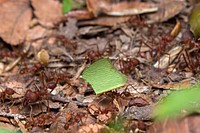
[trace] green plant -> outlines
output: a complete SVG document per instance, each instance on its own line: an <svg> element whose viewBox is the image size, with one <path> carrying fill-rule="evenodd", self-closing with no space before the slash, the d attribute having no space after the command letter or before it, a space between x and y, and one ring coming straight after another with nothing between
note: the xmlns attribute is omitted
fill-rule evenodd
<svg viewBox="0 0 200 133"><path fill-rule="evenodd" d="M162 120L168 118L172 118L181 117L182 115L182 113L181 113L183 110L187 112L187 113L191 113L195 111L196 109L200 107L200 83L197 84L191 87L180 90L173 92L162 100L162 102L159 102L161 103L157 105L154 111L154 115L157 119Z"/></svg>
<svg viewBox="0 0 200 133"><path fill-rule="evenodd" d="M77 8L81 8L83 5L83 3L80 3L74 0L63 0L62 3L62 10L63 14L65 14L72 10L72 9Z"/></svg>

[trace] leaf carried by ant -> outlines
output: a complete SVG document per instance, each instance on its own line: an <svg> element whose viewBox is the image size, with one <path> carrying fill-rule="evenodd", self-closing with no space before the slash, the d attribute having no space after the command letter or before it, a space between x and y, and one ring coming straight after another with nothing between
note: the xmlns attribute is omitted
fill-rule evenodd
<svg viewBox="0 0 200 133"><path fill-rule="evenodd" d="M115 89L121 86L125 85L126 81L127 81L127 77L116 70L109 59L105 58L101 59L100 59L94 63L84 70L83 74L82 75L83 79L90 83L94 90L96 94L98 94Z"/></svg>

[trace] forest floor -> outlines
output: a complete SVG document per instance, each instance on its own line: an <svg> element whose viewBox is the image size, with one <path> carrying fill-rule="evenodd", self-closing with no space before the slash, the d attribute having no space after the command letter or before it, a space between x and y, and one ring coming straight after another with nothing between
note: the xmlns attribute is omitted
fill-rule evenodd
<svg viewBox="0 0 200 133"><path fill-rule="evenodd" d="M199 50L198 43L194 40L189 31L188 20L192 7L188 1L178 1L168 0L160 2L155 0L148 1L144 7L139 0L136 7L129 7L137 9L135 15L123 15L123 10L128 9L127 5L131 5L131 1L123 1L125 6L119 2L120 6L115 11L116 4L114 0L112 4L112 10L107 10L111 5L104 1L88 0L86 7L81 8L85 10L72 11L63 16L61 10L62 5L59 1L51 0L47 2L44 0L18 0L21 2L9 1L2 1L0 5L0 28L1 30L0 53L0 126L13 131L24 132L40 132L59 133L63 132L76 133L114 132L161 133L175 133L179 131L183 131L189 133L190 129L198 132L197 125L200 116L189 116L182 119L162 122L155 122L152 113L155 106L160 100L171 92L193 84L197 82L199 74ZM109 58L118 71L129 77L127 83L122 87L100 94L95 94L91 85L82 79L82 71L100 58ZM115 16L109 15L120 11L121 15ZM145 8L145 14L138 12ZM155 4L153 8L151 4Z"/></svg>

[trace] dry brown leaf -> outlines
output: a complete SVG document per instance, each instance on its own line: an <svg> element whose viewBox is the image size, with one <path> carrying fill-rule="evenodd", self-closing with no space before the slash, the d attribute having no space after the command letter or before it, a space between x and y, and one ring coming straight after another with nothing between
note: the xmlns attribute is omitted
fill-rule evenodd
<svg viewBox="0 0 200 133"><path fill-rule="evenodd" d="M176 24L173 29L170 33L170 34L172 37L176 37L179 33L181 29L181 24L179 20L178 21L177 19Z"/></svg>
<svg viewBox="0 0 200 133"><path fill-rule="evenodd" d="M38 25L39 26L34 26L33 28L29 29L28 33L27 34L26 39L27 41L31 41L39 39L44 38L49 34L52 32L48 30L48 31L44 28L42 26Z"/></svg>
<svg viewBox="0 0 200 133"><path fill-rule="evenodd" d="M200 131L199 125L200 119L200 117L198 116L188 116L190 117L186 117L180 120L167 120L163 122L157 122L153 124L147 132L148 133L199 133Z"/></svg>
<svg viewBox="0 0 200 133"><path fill-rule="evenodd" d="M136 15L145 13L154 12L158 10L158 8L155 4L151 3L143 2L131 2L123 1L125 2L116 3L118 4L113 4L107 8L108 9L103 12L109 15L116 16L132 15Z"/></svg>
<svg viewBox="0 0 200 133"><path fill-rule="evenodd" d="M0 1L0 13L1 11L0 18L0 35L3 40L12 45L17 45L21 43L25 40L26 34L29 28L29 24L31 20L32 16L29 0L21 0L15 1L11 0L7 0L5 1Z"/></svg>
<svg viewBox="0 0 200 133"><path fill-rule="evenodd" d="M23 88L25 88L25 84L22 83L15 80L10 80L12 81L8 81L3 84L5 86L4 89L5 91L5 88L12 88L16 93L12 95L12 98L19 98L24 96L24 92L25 93Z"/></svg>
<svg viewBox="0 0 200 133"><path fill-rule="evenodd" d="M105 125L97 124L88 124L90 125L82 126L80 127L78 131L78 133L97 133L101 132L102 128L103 129L107 127Z"/></svg>
<svg viewBox="0 0 200 133"><path fill-rule="evenodd" d="M145 120L151 120L153 117L153 109L155 105L153 104L149 104L151 105L141 106L143 107L132 106L127 108L125 112L124 116L129 119Z"/></svg>
<svg viewBox="0 0 200 133"><path fill-rule="evenodd" d="M81 25L94 25L109 26L116 26L116 25L121 23L126 22L132 17L128 16L114 17L108 16L104 16L106 17L99 17L96 19L88 21L79 22L78 24Z"/></svg>
<svg viewBox="0 0 200 133"><path fill-rule="evenodd" d="M146 22L148 23L163 22L168 20L181 12L185 7L186 3L184 1L180 1L176 0L177 1L170 1L162 2L160 3L158 11L155 13L147 15L148 16L150 20Z"/></svg>
<svg viewBox="0 0 200 133"><path fill-rule="evenodd" d="M48 0L48 2L45 0L31 0L33 8L34 8L34 13L37 17L39 19L39 23L43 25L43 26L52 27L53 27L54 23L59 20L62 16L62 7L61 3L57 2L59 1L53 0Z"/></svg>
<svg viewBox="0 0 200 133"><path fill-rule="evenodd" d="M87 6L88 11L94 13L92 14L96 17L104 11L102 10L108 10L106 9L110 8L110 2L109 4L108 0L86 0Z"/></svg>
<svg viewBox="0 0 200 133"><path fill-rule="evenodd" d="M96 18L98 15L103 13L114 16L134 15L139 14L151 12L154 12L158 10L158 7L153 4L153 3L135 2L126 2L128 1L116 3L112 3L107 0L100 0L102 1L96 0L87 0L87 7L90 13L91 11Z"/></svg>
<svg viewBox="0 0 200 133"><path fill-rule="evenodd" d="M76 11L72 11L67 14L62 18L63 20L62 21L66 20L70 17L75 18L78 20L83 20L90 19L94 18L94 15L90 12L87 10L74 10Z"/></svg>
<svg viewBox="0 0 200 133"><path fill-rule="evenodd" d="M181 89L187 87L191 87L192 86L191 81L192 80L186 79L184 80L183 80L177 83L172 83L160 85L161 84L151 84L152 88L153 87L164 89Z"/></svg>

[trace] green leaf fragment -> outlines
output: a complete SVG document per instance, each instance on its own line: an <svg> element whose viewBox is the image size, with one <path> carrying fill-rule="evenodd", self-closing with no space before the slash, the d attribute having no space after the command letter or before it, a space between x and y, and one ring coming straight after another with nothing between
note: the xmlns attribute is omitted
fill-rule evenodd
<svg viewBox="0 0 200 133"><path fill-rule="evenodd" d="M64 14L70 11L71 9L72 11L73 1L71 0L63 0L63 4L62 2L63 6L62 4L62 10L63 14Z"/></svg>
<svg viewBox="0 0 200 133"><path fill-rule="evenodd" d="M90 83L94 90L96 94L98 94L115 89L122 86L127 82L127 78L126 76L122 74L118 71L116 69L113 65L110 60L106 58L102 58L97 61L84 70L84 71L82 75L83 79Z"/></svg>
<svg viewBox="0 0 200 133"><path fill-rule="evenodd" d="M181 116L181 111L185 110L186 111L189 113L193 112L199 107L200 101L200 84L199 84L197 85L196 85L191 88L184 89L179 91L173 92L168 96L164 99L163 98L163 102L158 105L155 109L154 112L154 116L159 120L163 120L167 118L175 118Z"/></svg>
<svg viewBox="0 0 200 133"><path fill-rule="evenodd" d="M0 127L0 133L16 133L16 132L9 130L4 127Z"/></svg>
<svg viewBox="0 0 200 133"><path fill-rule="evenodd" d="M70 11L75 8L78 9L82 7L83 5L84 4L79 1L67 0L63 0L62 3L62 10L63 14L65 14L69 12Z"/></svg>

